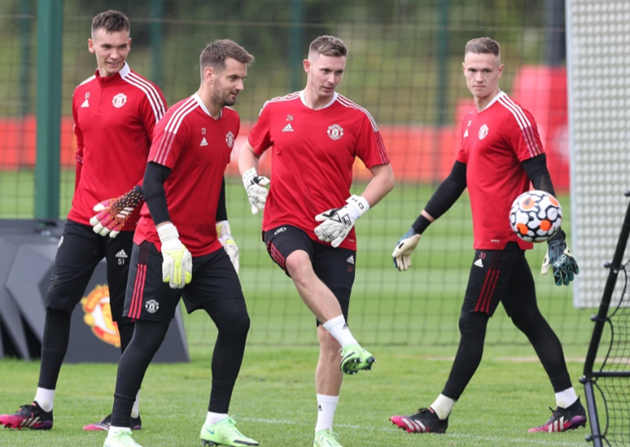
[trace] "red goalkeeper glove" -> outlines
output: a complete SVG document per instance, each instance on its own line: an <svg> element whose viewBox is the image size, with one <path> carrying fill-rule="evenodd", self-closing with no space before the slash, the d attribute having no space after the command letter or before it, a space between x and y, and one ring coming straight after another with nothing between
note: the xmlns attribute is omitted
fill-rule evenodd
<svg viewBox="0 0 630 447"><path fill-rule="evenodd" d="M99 213L90 219L90 223L93 227L94 232L103 236L109 235L111 238L115 238L126 224L127 220L136 208L144 199L144 195L140 186L136 186L130 191L117 198L106 200L94 206L93 210Z"/></svg>

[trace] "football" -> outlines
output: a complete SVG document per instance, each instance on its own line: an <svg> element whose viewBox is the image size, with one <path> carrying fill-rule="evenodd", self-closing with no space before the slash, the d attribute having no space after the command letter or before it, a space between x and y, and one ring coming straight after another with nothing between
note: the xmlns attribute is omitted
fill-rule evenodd
<svg viewBox="0 0 630 447"><path fill-rule="evenodd" d="M558 231L562 222L562 210L559 201L552 195L546 192L538 190L532 190L522 194L515 199L512 205L509 218L512 230L522 239L528 242L539 242L546 241Z"/></svg>

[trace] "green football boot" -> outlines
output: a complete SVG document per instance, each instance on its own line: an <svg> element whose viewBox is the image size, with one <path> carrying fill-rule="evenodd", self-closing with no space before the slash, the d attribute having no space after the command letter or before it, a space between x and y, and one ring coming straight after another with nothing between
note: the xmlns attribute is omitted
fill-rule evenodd
<svg viewBox="0 0 630 447"><path fill-rule="evenodd" d="M313 447L343 447L336 439L338 435L331 430L333 429L324 429L317 432L315 436Z"/></svg>
<svg viewBox="0 0 630 447"><path fill-rule="evenodd" d="M259 446L260 444L256 441L243 435L235 426L236 422L230 416L214 424L204 424L201 430L200 436L204 447L209 446L230 446L234 447L245 446Z"/></svg>
<svg viewBox="0 0 630 447"><path fill-rule="evenodd" d="M371 370L372 364L376 362L376 360L372 354L357 344L349 344L340 350L342 358L340 365L340 370L347 374L355 374L360 370Z"/></svg>
<svg viewBox="0 0 630 447"><path fill-rule="evenodd" d="M120 432L112 436L107 438L104 443L103 447L143 447L134 441L131 435L131 431L123 431L125 432Z"/></svg>

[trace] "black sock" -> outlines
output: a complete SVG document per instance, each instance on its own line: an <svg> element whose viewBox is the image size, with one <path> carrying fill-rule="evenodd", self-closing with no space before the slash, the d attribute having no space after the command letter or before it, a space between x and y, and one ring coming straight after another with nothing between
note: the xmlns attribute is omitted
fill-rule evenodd
<svg viewBox="0 0 630 447"><path fill-rule="evenodd" d="M209 302L204 308L214 321L218 329L218 334L213 353L212 364L212 387L208 411L216 413L228 413L230 403L235 383L239 373L244 353L247 335L250 325L250 321L244 299L227 299Z"/></svg>
<svg viewBox="0 0 630 447"><path fill-rule="evenodd" d="M442 392L442 394L454 400L458 400L479 366L482 358L484 346L487 324L489 317L486 313L462 311L459 322L461 337L457 353L447 382Z"/></svg>
<svg viewBox="0 0 630 447"><path fill-rule="evenodd" d="M118 368L111 425L118 427L129 427L132 408L149 364L160 346L168 330L169 322L156 322L139 320L135 324L134 336L121 357Z"/></svg>
<svg viewBox="0 0 630 447"><path fill-rule="evenodd" d="M572 387L570 378L566 364L562 346L557 336L548 323L537 308L532 308L512 316L512 321L527 337L534 348L550 380L555 392L560 392Z"/></svg>
<svg viewBox="0 0 630 447"><path fill-rule="evenodd" d="M47 308L45 322L41 354L41 363L38 387L52 390L56 389L58 378L63 361L67 351L69 339L71 318L71 314L63 310Z"/></svg>

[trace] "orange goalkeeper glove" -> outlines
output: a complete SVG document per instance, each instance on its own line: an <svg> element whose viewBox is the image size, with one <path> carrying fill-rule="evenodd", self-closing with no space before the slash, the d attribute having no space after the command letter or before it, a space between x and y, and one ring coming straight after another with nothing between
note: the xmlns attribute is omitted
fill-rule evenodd
<svg viewBox="0 0 630 447"><path fill-rule="evenodd" d="M144 199L144 195L140 186L135 186L132 190L115 199L106 200L94 206L93 210L99 212L90 219L90 223L93 227L94 232L103 236L109 235L111 238L115 238L126 224L127 220L136 208Z"/></svg>

